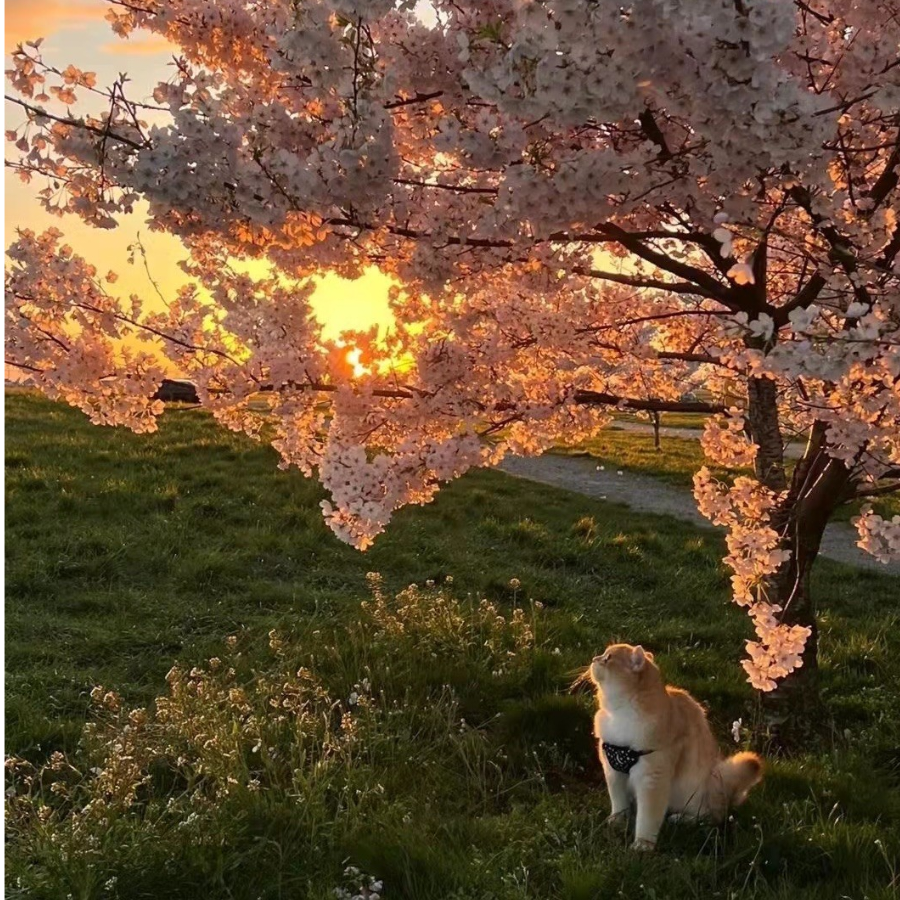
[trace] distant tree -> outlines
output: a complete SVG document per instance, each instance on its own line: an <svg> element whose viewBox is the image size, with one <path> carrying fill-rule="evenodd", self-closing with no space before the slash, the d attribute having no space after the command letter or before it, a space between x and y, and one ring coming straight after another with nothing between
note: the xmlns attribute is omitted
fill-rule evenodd
<svg viewBox="0 0 900 900"><path fill-rule="evenodd" d="M112 281L63 245L60 232L20 233L7 254L7 355L48 393L81 407L96 421L152 431L162 405L151 399L162 377L160 353L176 364L223 425L256 435L262 421L247 398L270 390L281 464L317 474L333 498L322 509L336 535L364 550L402 505L432 500L441 483L514 452L532 454L595 434L613 410L710 412L702 447L719 467L753 466L756 474L721 484L703 467L694 480L702 513L725 527L735 600L750 612L757 634L744 665L754 686L767 692L794 669L816 665L816 630L809 578L826 524L840 504L900 487L900 230L897 226L900 117L900 4L891 0L645 0L629 4L555 0L436 0L427 22L414 17L410 1L252 2L237 0L133 0L111 3L110 22L120 36L149 29L182 48L170 75L145 105L128 99L125 78L101 92L91 73L51 67L35 43L16 50L9 78L30 122L7 136L19 151L11 163L27 181L40 176L45 207L109 229L141 199L148 201L152 227L179 236L190 251L189 284L159 314L113 294ZM347 346L324 340L310 309L310 276L327 270L351 278L372 265L396 278L394 333L348 333L364 372L348 364ZM865 511L856 521L862 547L885 560L900 553L900 522ZM688 375L699 364L708 385L743 398L738 408L678 400ZM789 474L783 453L786 431L807 435L806 453ZM106 113L76 118L77 96L101 94ZM271 275L256 278L233 269L231 260L267 260ZM125 338L138 334L158 340L157 353L136 350ZM632 394L637 375L654 389L650 399Z"/></svg>
<svg viewBox="0 0 900 900"><path fill-rule="evenodd" d="M660 425L661 427L661 413L658 411L651 411L649 414L653 429L654 445L654 449L661 452Z"/></svg>

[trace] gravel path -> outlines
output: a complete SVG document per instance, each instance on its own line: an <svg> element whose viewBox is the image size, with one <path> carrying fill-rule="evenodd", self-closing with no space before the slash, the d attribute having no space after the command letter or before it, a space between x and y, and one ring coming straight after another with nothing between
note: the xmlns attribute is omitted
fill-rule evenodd
<svg viewBox="0 0 900 900"><path fill-rule="evenodd" d="M624 504L639 512L667 515L700 527L714 528L697 510L695 500L689 490L676 488L650 476L624 471L620 474L612 467L599 472L594 458L548 455L538 457L507 457L499 467L507 474L551 485L604 501ZM847 564L888 574L900 575L900 563L882 564L856 547L857 532L847 523L832 523L827 527L820 552L828 558Z"/></svg>
<svg viewBox="0 0 900 900"><path fill-rule="evenodd" d="M660 426L660 433L661 438L667 437L688 440L699 440L703 430L698 428ZM618 421L609 426L610 430L620 430L644 434L653 434L653 425L624 421ZM802 457L805 448L803 444L798 442L791 442L786 445L784 452L787 458L798 459Z"/></svg>

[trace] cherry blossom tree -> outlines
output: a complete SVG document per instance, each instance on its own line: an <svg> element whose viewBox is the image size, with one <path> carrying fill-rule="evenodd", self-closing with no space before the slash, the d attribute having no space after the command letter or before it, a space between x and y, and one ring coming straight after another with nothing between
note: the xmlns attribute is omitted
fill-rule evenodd
<svg viewBox="0 0 900 900"><path fill-rule="evenodd" d="M112 0L108 19L123 39L140 28L163 36L181 51L146 103L130 98L124 78L103 90L92 74L44 60L38 41L17 50L8 77L28 124L8 134L21 177L39 181L44 207L103 228L117 227L141 200L149 205L150 226L178 236L189 252L185 285L161 312L115 294L114 279L70 251L59 231L21 232L7 252L7 362L30 372L42 390L82 408L96 422L152 431L162 407L151 399L167 364L195 381L203 401L223 425L255 435L271 421L282 463L318 476L332 498L321 506L337 536L364 550L384 529L396 509L432 499L440 484L511 453L532 454L595 434L615 409L710 412L702 443L709 460L736 473L726 484L698 471L694 489L702 513L725 527L735 602L747 608L757 632L743 667L763 692L817 656L810 578L825 526L839 505L900 488L900 232L897 221L900 150L900 4L894 0L638 0L626 4L568 0L434 0L425 14L410 1ZM310 309L311 276L329 270L350 279L373 266L394 277L392 333L349 332L342 343L325 340ZM856 521L860 546L884 560L900 555L900 516L888 521L866 507ZM700 382L740 401L733 405L681 401L687 385ZM791 471L784 461L785 441L804 436L806 453ZM272 400L265 416L248 403L263 390ZM264 260L266 275L250 276L239 261ZM78 113L88 99L104 101L104 113ZM359 365L348 364L347 345L357 348Z"/></svg>

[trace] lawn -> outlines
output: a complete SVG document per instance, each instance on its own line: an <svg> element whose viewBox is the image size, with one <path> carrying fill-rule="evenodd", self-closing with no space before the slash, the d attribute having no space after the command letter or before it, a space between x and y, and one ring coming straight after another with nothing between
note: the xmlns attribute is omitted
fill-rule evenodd
<svg viewBox="0 0 900 900"><path fill-rule="evenodd" d="M766 781L724 829L666 825L656 856L636 855L602 825L609 809L590 737L590 696L567 691L576 671L611 639L638 641L655 651L667 677L702 698L723 744L736 718L752 726L759 710L737 664L750 628L744 614L729 603L721 540L716 534L491 472L474 472L441 492L433 505L401 512L387 534L364 556L337 542L320 519L321 489L294 472L279 472L272 450L216 428L203 412L170 410L155 437L96 428L77 412L21 392L6 396L7 753L7 895L25 898L333 898L338 890L396 898L796 898L895 898L900 870L900 580L821 561L813 578L822 613L822 685L828 711L807 746L770 760Z"/></svg>
<svg viewBox="0 0 900 900"><path fill-rule="evenodd" d="M691 490L693 475L704 465L708 465L698 440L662 436L660 450L655 450L652 434L632 432L610 425L593 438L576 447L561 448L558 452L580 454L586 453L597 458L599 463L611 467L657 477L673 486ZM724 476L726 471L710 466L713 472Z"/></svg>

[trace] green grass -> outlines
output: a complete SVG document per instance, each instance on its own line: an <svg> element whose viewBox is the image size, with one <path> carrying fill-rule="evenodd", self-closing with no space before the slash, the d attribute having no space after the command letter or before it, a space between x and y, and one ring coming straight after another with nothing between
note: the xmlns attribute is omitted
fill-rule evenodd
<svg viewBox="0 0 900 900"><path fill-rule="evenodd" d="M609 467L652 476L676 487L691 489L693 476L703 465L708 465L698 441L679 438L662 437L660 450L655 450L652 434L637 433L619 429L612 425L602 431L595 437L574 448L565 448L558 452L576 454L588 454L597 458L599 462ZM726 476L726 471L710 466L711 470L722 477Z"/></svg>
<svg viewBox="0 0 900 900"><path fill-rule="evenodd" d="M341 885L357 890L362 876L342 874L349 863L384 882L384 898L731 898L896 897L900 830L900 580L820 561L812 585L822 611L822 685L829 712L807 748L771 762L765 783L724 830L667 826L655 857L636 856L602 826L608 807L590 738L590 698L566 693L573 672L612 639L639 641L657 653L667 677L703 699L723 743L735 718L754 722L758 708L737 664L750 624L729 601L721 538L714 534L490 472L475 472L443 490L431 506L401 511L387 534L364 556L338 543L320 520L317 485L276 469L272 450L216 428L207 415L187 410L167 412L159 435L144 437L92 427L79 413L20 392L6 395L7 752L25 760L10 774L7 858L8 895L17 898L325 898ZM509 623L518 607L537 631L534 646L521 646L477 604L485 597ZM150 724L90 705L95 684L120 693L123 707L150 706ZM404 606L389 597L411 582L442 581L450 574L454 583ZM105 794L102 779L127 757L143 782L130 799L115 793L128 780L121 770ZM369 570L384 574L384 608L364 608ZM305 696L304 714L280 723L275 705ZM58 749L75 768L40 769ZM367 696L364 679L371 685L372 706L349 706L352 691ZM168 720L155 718L153 699L168 694ZM295 674L302 665L318 679L315 692ZM176 659L184 668L165 680Z"/></svg>

